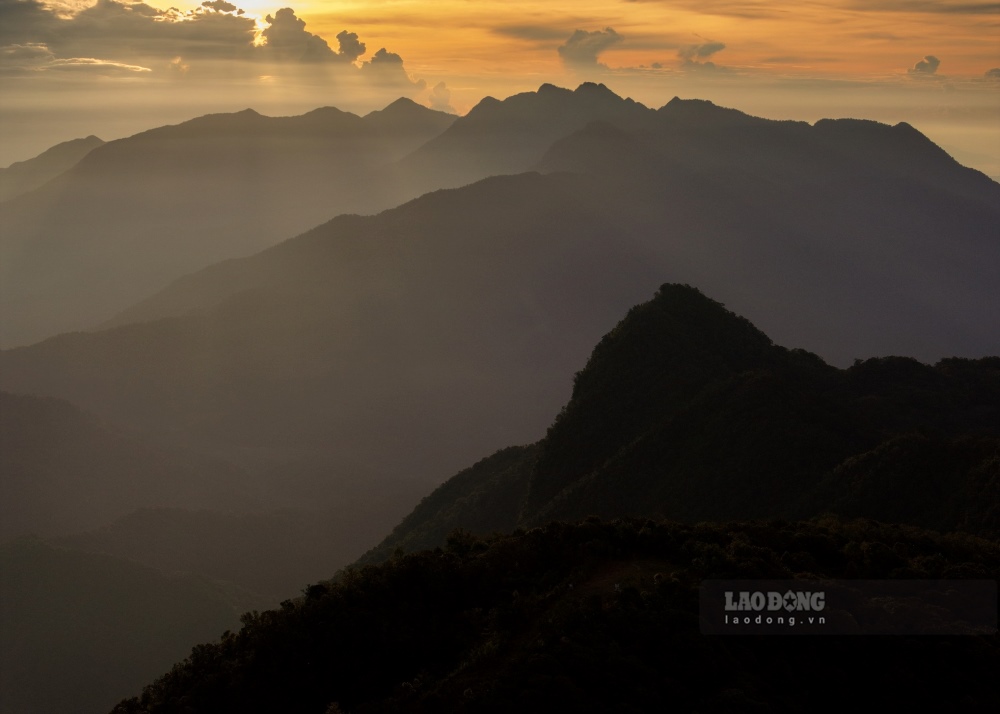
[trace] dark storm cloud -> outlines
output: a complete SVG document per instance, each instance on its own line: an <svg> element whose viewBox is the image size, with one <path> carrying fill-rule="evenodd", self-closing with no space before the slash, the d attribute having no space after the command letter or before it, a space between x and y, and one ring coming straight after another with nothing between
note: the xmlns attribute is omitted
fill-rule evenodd
<svg viewBox="0 0 1000 714"><path fill-rule="evenodd" d="M908 70L909 75L926 76L934 75L940 65L940 60L936 57L931 55L927 55Z"/></svg>
<svg viewBox="0 0 1000 714"><path fill-rule="evenodd" d="M598 60L600 54L623 39L613 28L608 27L603 30L593 31L576 30L563 45L558 48L559 55L568 66L576 68L604 67Z"/></svg>

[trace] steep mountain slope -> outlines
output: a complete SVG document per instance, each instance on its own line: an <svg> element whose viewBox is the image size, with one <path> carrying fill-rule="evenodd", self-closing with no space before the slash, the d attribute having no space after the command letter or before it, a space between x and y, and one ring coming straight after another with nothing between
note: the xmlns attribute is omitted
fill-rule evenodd
<svg viewBox="0 0 1000 714"><path fill-rule="evenodd" d="M61 534L97 527L140 507L154 505L199 508L252 508L259 505L259 496L246 481L245 474L230 465L106 424L63 401L0 392L0 540L31 533L43 536Z"/></svg>
<svg viewBox="0 0 1000 714"><path fill-rule="evenodd" d="M801 518L827 513L891 520L948 530L959 528L995 539L1000 533L1000 358L943 361L933 368L906 358L872 359L838 371L811 354L777 347L751 324L687 286L664 285L653 300L634 308L596 347L586 368L576 376L572 398L540 442L532 447L500 452L447 482L425 499L365 561L385 559L396 549L435 547L456 527L486 534L558 519L574 521L593 513L601 517L652 516L698 521L737 518ZM492 502L506 504L485 516L474 504Z"/></svg>
<svg viewBox="0 0 1000 714"><path fill-rule="evenodd" d="M36 157L25 161L16 162L5 168L0 168L0 203L36 189L71 168L91 151L105 142L95 136L88 137L64 142L52 147Z"/></svg>
<svg viewBox="0 0 1000 714"><path fill-rule="evenodd" d="M1000 704L993 677L1000 660L997 631L969 630L965 636L906 636L913 628L942 624L939 607L886 598L839 614L832 597L822 625L799 620L792 636L705 636L699 628L699 590L706 579L797 579L804 591L822 587L824 578L949 578L957 587L962 579L995 579L1000 572L1000 551L994 542L871 523L735 523L687 525L628 520L605 523L592 519L576 525L554 524L485 541L457 533L446 549L403 556L382 565L346 572L337 582L315 584L277 611L247 613L240 631L194 649L189 658L114 710L115 714L164 714L168 712L527 712L702 711L707 712L849 710L863 691L877 707L936 706L986 712ZM835 623L854 630L881 621L895 636L822 637L814 629Z"/></svg>
<svg viewBox="0 0 1000 714"><path fill-rule="evenodd" d="M328 107L295 117L264 117L251 110L202 117L174 126L165 126L101 146L72 169L39 190L5 203L2 209L3 230L0 287L4 307L0 339L5 346L25 344L66 330L88 328L187 272L225 258L249 254L313 226L341 212L367 212L395 205L400 198L375 176L381 167L402 157L445 129L455 118L402 99L363 118Z"/></svg>
<svg viewBox="0 0 1000 714"><path fill-rule="evenodd" d="M53 547L31 538L0 545L0 710L4 714L50 714L55 711L94 714L105 711L189 651L192 642L218 637L223 631L238 625L238 612L255 604L232 587L228 590L203 579L186 576L166 576L128 561Z"/></svg>

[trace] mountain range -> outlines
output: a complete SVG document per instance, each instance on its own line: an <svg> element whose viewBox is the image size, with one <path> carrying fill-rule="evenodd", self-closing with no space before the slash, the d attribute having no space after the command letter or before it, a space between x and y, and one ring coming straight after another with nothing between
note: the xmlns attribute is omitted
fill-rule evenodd
<svg viewBox="0 0 1000 714"><path fill-rule="evenodd" d="M41 184L1 203L0 464L4 539L33 533L46 538L12 541L3 555L29 573L58 560L68 575L54 589L85 614L87 598L175 574L198 592L177 606L196 622L221 623L241 607L282 605L280 610L246 615L242 632L203 647L124 711L161 711L153 698L180 681L200 681L208 658L232 673L290 650L313 653L309 617L346 618L359 624L351 636L400 649L400 660L341 695L310 683L302 695L322 711L352 710L518 708L511 691L534 691L547 707L567 695L586 711L586 698L566 684L594 668L549 669L548 685L530 684L549 591L536 583L527 617L512 624L506 603L487 599L444 600L433 613L416 601L470 578L492 593L525 589L497 573L536 548L546 553L583 539L552 587L570 585L582 568L593 587L651 557L661 578L688 568L686 587L665 593L639 578L634 586L659 604L588 632L579 663L588 661L620 624L663 634L664 611L690 619L694 577L744 572L743 528L774 552L751 561L776 577L996 575L995 540L1000 534L1000 334L993 315L1000 250L1000 184L959 164L912 127L855 120L773 122L699 100L674 99L655 111L591 83L572 91L548 85L501 101L489 97L460 119L401 100L363 118L327 107L299 117L212 115L90 148L61 167L39 157ZM442 560L430 590L414 590L412 615L424 624L466 618L472 629L445 643L427 671L412 670L422 633L401 641L387 630L373 639L370 623L402 605L386 595L362 615L357 598ZM35 662L52 641L37 603L49 581L8 581L4 617L28 623L3 658ZM775 696L761 674L700 696L690 689L650 690L711 711L740 710ZM25 671L3 689L22 714L63 706L41 696L51 671ZM153 677L149 667L104 686L91 677L86 711L100 711ZM60 660L67 672L84 660L114 669L125 651L98 656L70 637ZM82 630L114 633L120 623L98 606ZM688 527L663 521L734 521L777 518L768 525ZM383 563L382 570L346 570L337 585L324 580L374 546L360 563ZM685 549L634 549L646 529ZM160 601L142 594L135 618L155 621ZM552 601L574 623L579 600L561 591ZM263 677L257 705L288 692ZM624 601L601 590L601 611L613 618ZM646 518L605 532L595 519ZM99 588L82 573L97 562L106 579ZM625 665L607 682L608 692L629 681ZM882 527L852 517L907 524ZM710 648L705 666L726 655Z"/></svg>
<svg viewBox="0 0 1000 714"><path fill-rule="evenodd" d="M399 196L379 184L379 170L443 131L456 118L401 99L382 110L360 117L328 106L297 117L265 117L252 110L200 117L178 125L161 127L99 146L70 169L37 189L0 205L2 226L0 287L5 308L0 325L0 344L7 346L30 343L60 332L91 328L135 301L191 271L223 259L252 253L296 234L342 212L365 212L389 207L414 194Z"/></svg>

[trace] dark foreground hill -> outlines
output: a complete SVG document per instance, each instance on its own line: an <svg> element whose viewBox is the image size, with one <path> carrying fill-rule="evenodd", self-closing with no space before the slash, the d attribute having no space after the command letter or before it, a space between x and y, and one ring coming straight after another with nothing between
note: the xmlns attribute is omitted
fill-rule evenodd
<svg viewBox="0 0 1000 714"><path fill-rule="evenodd" d="M402 556L384 564L347 571L338 581L310 586L302 599L284 602L280 610L247 613L240 632L226 632L219 641L195 647L187 660L114 710L115 714L292 712L299 714L398 712L651 712L655 711L760 712L834 711L854 708L861 699L875 708L936 707L992 712L1000 703L994 676L1000 664L1000 641L996 634L953 636L705 636L699 631L698 588L705 578L800 578L803 586L819 577L993 579L1000 575L1000 551L994 542L866 522L680 524L590 519L578 525L555 524L485 540L456 532L446 548ZM856 617L892 620L899 615L875 606ZM911 613L917 620L933 618L932 608Z"/></svg>
<svg viewBox="0 0 1000 714"><path fill-rule="evenodd" d="M585 369L576 375L572 398L538 444L502 450L449 480L421 503L368 559L386 558L398 547L408 550L438 546L455 527L486 534L558 519L578 520L592 513L603 517L642 516L676 518L690 521L744 518L805 518L824 513L897 521L943 530L959 529L992 538L1000 535L1000 358L947 359L932 367L902 356L859 361L845 371L830 366L811 353L779 347L747 321L687 285L663 285L653 300L636 307L596 346Z"/></svg>

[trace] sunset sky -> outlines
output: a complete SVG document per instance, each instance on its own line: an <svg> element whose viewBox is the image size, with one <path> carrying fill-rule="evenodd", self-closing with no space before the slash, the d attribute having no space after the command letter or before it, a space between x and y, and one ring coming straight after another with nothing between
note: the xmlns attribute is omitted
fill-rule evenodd
<svg viewBox="0 0 1000 714"><path fill-rule="evenodd" d="M404 94L435 108L464 113L487 94L502 98L549 82L571 88L585 80L602 82L618 93L657 108L674 96L705 98L761 116L810 120L844 116L911 122L967 164L1000 175L1000 3L963 0L808 0L795 2L752 0L557 0L531 3L518 0L304 0L287 7L264 0L135 4L113 0L0 0L0 166L31 157L56 142L93 133L106 140L206 113L252 107L265 114L299 113L326 104L363 114Z"/></svg>

